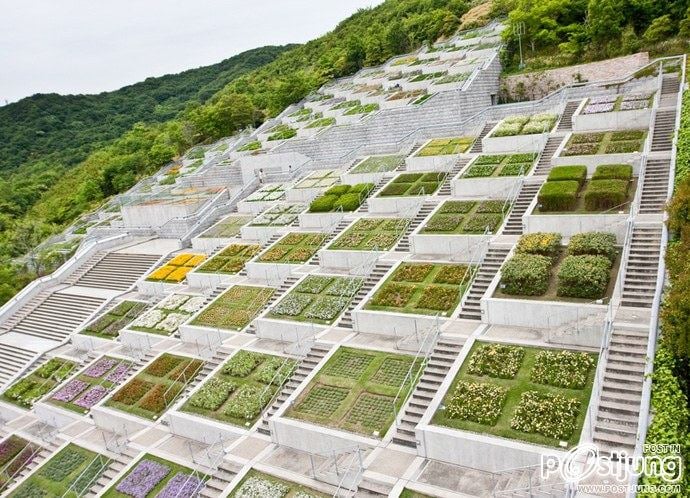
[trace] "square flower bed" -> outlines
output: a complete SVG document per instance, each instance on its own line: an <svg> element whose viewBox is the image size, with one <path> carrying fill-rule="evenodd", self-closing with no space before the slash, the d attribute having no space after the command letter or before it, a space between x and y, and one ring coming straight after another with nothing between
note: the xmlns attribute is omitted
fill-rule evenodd
<svg viewBox="0 0 690 498"><path fill-rule="evenodd" d="M510 206L501 200L479 201L446 201L427 222L419 233L424 234L439 234L443 235L458 234L483 234L487 228L490 233L495 233L502 224L504 217L509 211Z"/></svg>
<svg viewBox="0 0 690 498"><path fill-rule="evenodd" d="M134 320L128 328L132 330L151 333L161 335L172 335L179 327L183 323L192 315L198 311L203 305L206 297L183 294L172 294L152 309Z"/></svg>
<svg viewBox="0 0 690 498"><path fill-rule="evenodd" d="M242 152L257 151L261 149L262 145L260 141L256 140L247 143L241 146L238 150L238 152Z"/></svg>
<svg viewBox="0 0 690 498"><path fill-rule="evenodd" d="M262 201L266 202L273 201L277 201L283 198L285 195L286 190L284 186L280 184L276 185L268 185L261 188L247 197L244 201L251 202L258 202Z"/></svg>
<svg viewBox="0 0 690 498"><path fill-rule="evenodd" d="M357 210L374 188L374 183L362 183L354 185L338 185L330 188L322 195L312 201L309 208L309 212L313 213L332 212L338 211L349 212Z"/></svg>
<svg viewBox="0 0 690 498"><path fill-rule="evenodd" d="M527 175L533 167L537 154L533 153L528 153L524 154L498 155L480 155L463 174L461 178L493 177Z"/></svg>
<svg viewBox="0 0 690 498"><path fill-rule="evenodd" d="M402 263L387 279L365 306L366 310L376 310L415 314L432 315L439 313L443 316L450 316L457 306L472 280L475 269L467 265L457 264L423 263Z"/></svg>
<svg viewBox="0 0 690 498"><path fill-rule="evenodd" d="M110 463L110 459L102 455L73 444L69 444L59 452L53 456L36 472L30 475L10 496L18 498L23 497L54 496L85 496L91 488L104 472Z"/></svg>
<svg viewBox="0 0 690 498"><path fill-rule="evenodd" d="M177 498L198 496L205 485L208 476L195 471L189 468L161 458L151 454L144 454L128 472L102 495L108 498Z"/></svg>
<svg viewBox="0 0 690 498"><path fill-rule="evenodd" d="M443 403L432 419L432 424L520 440L535 444L557 447L562 440L570 446L577 444L586 415L597 363L597 355L591 353L487 343L476 341L445 396Z"/></svg>
<svg viewBox="0 0 690 498"><path fill-rule="evenodd" d="M336 124L336 118L332 117L322 118L316 119L310 122L305 128L312 129L317 128L321 128L329 126Z"/></svg>
<svg viewBox="0 0 690 498"><path fill-rule="evenodd" d="M188 384L192 382L204 365L201 360L165 353L157 358L125 385L118 390L105 402L107 406L151 420L157 419L175 400Z"/></svg>
<svg viewBox="0 0 690 498"><path fill-rule="evenodd" d="M333 323L346 308L363 283L363 279L359 278L315 275L309 275L300 284L278 302L269 312L268 317L286 320L303 321L329 325Z"/></svg>
<svg viewBox="0 0 690 498"><path fill-rule="evenodd" d="M380 438L384 436L407 397L414 387L414 383L409 379L416 379L415 375L407 376L408 370L416 373L421 365L411 356L341 347L331 357L287 412L287 416L326 426ZM394 406L395 397L401 393Z"/></svg>
<svg viewBox="0 0 690 498"><path fill-rule="evenodd" d="M534 233L522 236L516 248L515 255L502 266L501 273L501 284L494 297L513 296L535 296L550 300L564 299L569 300L575 299L594 300L610 297L615 283L615 276L619 263L618 251L615 235L601 232L586 232L573 236L567 250L560 246L560 234L550 233ZM550 247L546 249L554 241L558 243L557 248Z"/></svg>
<svg viewBox="0 0 690 498"><path fill-rule="evenodd" d="M60 383L70 376L76 369L78 365L71 361L56 357L54 357L17 381L1 394L3 400L14 404L23 408L31 408L35 402L49 392Z"/></svg>
<svg viewBox="0 0 690 498"><path fill-rule="evenodd" d="M382 251L386 251L390 249L395 245L405 232L409 224L409 220L405 219L381 218L364 218L359 220L346 231L337 238L328 248L331 250L363 250L370 251L375 250Z"/></svg>
<svg viewBox="0 0 690 498"><path fill-rule="evenodd" d="M249 216L232 215L225 218L199 236L202 238L234 238L240 235L240 228L251 221L253 217Z"/></svg>
<svg viewBox="0 0 690 498"><path fill-rule="evenodd" d="M244 477L229 496L233 498L284 498L288 497L295 498L325 498L331 496L319 492L296 483L282 479L251 469Z"/></svg>
<svg viewBox="0 0 690 498"><path fill-rule="evenodd" d="M246 262L260 252L261 246L253 244L231 244L196 270L197 272L208 273L235 274L242 270Z"/></svg>
<svg viewBox="0 0 690 498"><path fill-rule="evenodd" d="M88 413L90 409L127 378L132 368L132 362L111 357L103 356L67 382L53 393L47 401L56 406L80 413Z"/></svg>
<svg viewBox="0 0 690 498"><path fill-rule="evenodd" d="M475 140L475 137L459 137L455 138L446 138L434 139L430 141L421 149L415 155L419 157L460 154L466 152L471 147Z"/></svg>
<svg viewBox="0 0 690 498"><path fill-rule="evenodd" d="M165 264L152 272L147 276L146 280L151 281L159 282L178 283L183 281L186 277L187 273L203 262L206 258L205 255L199 254L183 253L177 255Z"/></svg>
<svg viewBox="0 0 690 498"><path fill-rule="evenodd" d="M239 426L251 426L257 421L262 411L272 400L281 387L289 378L296 367L296 361L289 358L241 350L222 366L222 370L206 382L180 409L184 412L192 413Z"/></svg>
<svg viewBox="0 0 690 498"><path fill-rule="evenodd" d="M316 188L328 188L340 183L340 174L338 170L323 170L319 171L314 171L301 181L294 187L295 189Z"/></svg>
<svg viewBox="0 0 690 498"><path fill-rule="evenodd" d="M647 130L628 130L624 131L610 131L590 133L573 133L561 153L561 156L571 156L605 154L614 154L640 152L644 146L644 142L647 136Z"/></svg>
<svg viewBox="0 0 690 498"><path fill-rule="evenodd" d="M304 205L300 204L285 204L270 208L255 218L250 224L250 226L285 226L293 224L297 219L297 215L304 210Z"/></svg>
<svg viewBox="0 0 690 498"><path fill-rule="evenodd" d="M241 330L252 321L268 302L275 291L272 287L233 286L215 300L190 323L194 325L229 330Z"/></svg>
<svg viewBox="0 0 690 498"><path fill-rule="evenodd" d="M379 193L378 197L403 196L411 196L432 195L441 186L447 175L445 172L433 172L431 173L408 173L400 174Z"/></svg>
<svg viewBox="0 0 690 498"><path fill-rule="evenodd" d="M348 115L367 114L379 110L379 104L375 103L371 103L362 105L362 104L350 107L343 115Z"/></svg>
<svg viewBox="0 0 690 498"><path fill-rule="evenodd" d="M267 132L269 134L267 138L268 141L285 140L292 138L297 135L297 131L293 128L286 124L279 124L274 127Z"/></svg>
<svg viewBox="0 0 690 498"><path fill-rule="evenodd" d="M23 469L31 463L40 449L39 446L24 439L16 435L10 435L0 443L0 489L4 489L10 485Z"/></svg>
<svg viewBox="0 0 690 498"><path fill-rule="evenodd" d="M557 120L557 116L553 114L537 114L530 116L511 116L502 120L492 133L490 137L500 137L549 133L554 126Z"/></svg>
<svg viewBox="0 0 690 498"><path fill-rule="evenodd" d="M360 101L358 100L353 100L351 101L348 100L341 102L331 107L331 110L347 110L353 108L354 108L360 105Z"/></svg>
<svg viewBox="0 0 690 498"><path fill-rule="evenodd" d="M654 93L647 93L643 94L634 94L596 97L588 99L583 108L581 114L585 115L629 110L646 109L652 106L654 98Z"/></svg>
<svg viewBox="0 0 690 498"><path fill-rule="evenodd" d="M139 316L148 309L148 305L142 302L125 300L121 302L114 308L88 324L80 333L106 339L112 340L117 338L121 329Z"/></svg>
<svg viewBox="0 0 690 498"><path fill-rule="evenodd" d="M402 156L391 155L387 156L371 156L356 165L349 173L356 174L377 173L393 171L399 167L403 161Z"/></svg>
<svg viewBox="0 0 690 498"><path fill-rule="evenodd" d="M297 264L304 263L313 257L316 252L326 239L327 235L323 233L313 232L291 232L276 242L259 256L257 261L264 263L274 263Z"/></svg>

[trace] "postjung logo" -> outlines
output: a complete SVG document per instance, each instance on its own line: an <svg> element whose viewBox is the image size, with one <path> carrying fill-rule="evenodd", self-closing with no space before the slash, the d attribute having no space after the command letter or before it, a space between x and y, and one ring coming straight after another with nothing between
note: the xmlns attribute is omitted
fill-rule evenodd
<svg viewBox="0 0 690 498"><path fill-rule="evenodd" d="M565 454L541 454L541 476L542 480L558 479L568 484L591 487L586 483L600 480L607 483L594 486L611 488L615 487L628 486L634 476L638 477L642 476L653 477L665 491L670 487L678 486L682 478L683 469L680 445L655 445L651 447L646 447L643 456L633 457L622 451L614 456L601 453L597 445L590 443L586 443L575 447ZM611 484L612 480L618 484Z"/></svg>

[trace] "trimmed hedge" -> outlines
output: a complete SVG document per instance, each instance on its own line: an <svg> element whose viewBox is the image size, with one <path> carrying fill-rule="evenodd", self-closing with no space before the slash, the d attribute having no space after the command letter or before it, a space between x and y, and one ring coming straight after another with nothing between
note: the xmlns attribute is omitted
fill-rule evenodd
<svg viewBox="0 0 690 498"><path fill-rule="evenodd" d="M575 208L577 200L577 196L580 186L579 181L547 181L540 190L538 196L538 202L542 211L568 211Z"/></svg>
<svg viewBox="0 0 690 498"><path fill-rule="evenodd" d="M558 281L557 296L591 299L599 299L605 296L610 277L611 261L603 256L581 255L579 256L567 256L561 264L557 275Z"/></svg>
<svg viewBox="0 0 690 498"><path fill-rule="evenodd" d="M505 294L514 295L537 296L545 294L548 288L552 262L550 258L541 255L525 254L517 254L505 263L501 271L501 280L502 290Z"/></svg>
<svg viewBox="0 0 690 498"><path fill-rule="evenodd" d="M584 195L586 211L598 211L607 210L622 205L626 200L628 196L629 181L623 180L609 179L611 180L594 180L590 181Z"/></svg>
<svg viewBox="0 0 690 498"><path fill-rule="evenodd" d="M324 212L329 212L333 209L335 201L337 201L339 197L336 195L324 195L313 200L310 205L309 211L317 213Z"/></svg>
<svg viewBox="0 0 690 498"><path fill-rule="evenodd" d="M537 232L521 236L516 246L516 253L540 255L554 259L557 257L561 244L562 237L560 233L552 232Z"/></svg>
<svg viewBox="0 0 690 498"><path fill-rule="evenodd" d="M631 165L627 164L609 164L607 165L601 165L597 167L592 177L592 180L616 179L625 180L631 180L633 170Z"/></svg>
<svg viewBox="0 0 690 498"><path fill-rule="evenodd" d="M603 232L584 232L572 236L568 245L568 254L576 256L581 255L592 255L603 256L613 262L615 260L617 252L616 245L616 238L613 233Z"/></svg>
<svg viewBox="0 0 690 498"><path fill-rule="evenodd" d="M547 179L548 182L561 181L577 181L580 188L586 179L587 173L587 166L574 165L572 166L562 166L554 167L550 172Z"/></svg>
<svg viewBox="0 0 690 498"><path fill-rule="evenodd" d="M374 188L373 183L363 183L354 185L337 185L330 188L321 196L313 200L310 205L309 212L315 213L330 212L342 208L343 212L348 212L357 210L363 201Z"/></svg>

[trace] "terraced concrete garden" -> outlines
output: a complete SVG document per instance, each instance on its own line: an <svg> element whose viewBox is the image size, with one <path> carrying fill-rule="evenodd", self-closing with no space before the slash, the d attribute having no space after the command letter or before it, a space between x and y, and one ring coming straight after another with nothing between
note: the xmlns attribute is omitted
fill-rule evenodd
<svg viewBox="0 0 690 498"><path fill-rule="evenodd" d="M241 271L244 267L245 263L258 254L261 250L261 246L254 244L232 244L224 249L197 269L197 272L205 273L228 274L235 274Z"/></svg>
<svg viewBox="0 0 690 498"><path fill-rule="evenodd" d="M414 387L416 380L414 375L408 376L409 371L417 372L420 366L412 356L340 347L325 364L287 412L287 416L320 425L357 433L376 438L382 438L393 423L397 413Z"/></svg>
<svg viewBox="0 0 690 498"><path fill-rule="evenodd" d="M348 212L356 211L368 196L374 188L374 183L361 183L354 185L337 185L329 189L322 195L314 199L311 203L308 211L312 213L335 212L341 211Z"/></svg>
<svg viewBox="0 0 690 498"><path fill-rule="evenodd" d="M587 180L587 166L565 166L555 167L551 170L547 179L538 194L538 204L535 213L608 212L628 211L630 206L634 199L636 184L632 176L632 166L627 164L598 165L591 179Z"/></svg>
<svg viewBox="0 0 690 498"><path fill-rule="evenodd" d="M268 131L269 135L267 139L269 141L286 140L294 137L297 135L297 131L289 125L285 124L278 124Z"/></svg>
<svg viewBox="0 0 690 498"><path fill-rule="evenodd" d="M281 184L276 185L268 185L261 188L247 197L244 201L251 202L265 202L276 201L280 200L284 197L286 192L286 188Z"/></svg>
<svg viewBox="0 0 690 498"><path fill-rule="evenodd" d="M356 107L361 105L361 102L358 100L345 100L332 106L330 110L348 110Z"/></svg>
<svg viewBox="0 0 690 498"><path fill-rule="evenodd" d="M582 109L581 114L595 114L619 111L646 109L653 105L654 97L655 93L636 93L634 94L604 96L589 98Z"/></svg>
<svg viewBox="0 0 690 498"><path fill-rule="evenodd" d="M413 314L449 316L453 313L471 282L476 269L468 265L458 264L426 263L409 263L405 262L400 264L366 304L364 309L371 310Z"/></svg>
<svg viewBox="0 0 690 498"><path fill-rule="evenodd" d="M355 174L378 173L394 171L396 169L401 165L404 159L403 157L394 155L389 155L385 156L370 156L356 165L349 173Z"/></svg>
<svg viewBox="0 0 690 498"><path fill-rule="evenodd" d="M78 365L71 361L56 357L54 357L10 386L2 395L2 400L14 404L23 408L31 408L36 401L41 398L66 379L77 369Z"/></svg>
<svg viewBox="0 0 690 498"><path fill-rule="evenodd" d="M269 313L267 317L280 319L329 325L333 323L347 307L351 300L361 287L363 282L362 278L316 275L309 275L275 305Z"/></svg>
<svg viewBox="0 0 690 498"><path fill-rule="evenodd" d="M323 170L319 171L315 171L298 183L294 188L298 189L315 188L328 188L340 183L340 174L338 170Z"/></svg>
<svg viewBox="0 0 690 498"><path fill-rule="evenodd" d="M276 289L266 287L244 286L232 286L199 314L191 323L192 325L238 331L243 329L253 320L269 301Z"/></svg>
<svg viewBox="0 0 690 498"><path fill-rule="evenodd" d="M180 409L184 412L191 413L239 426L250 427L258 420L262 411L272 400L280 388L292 374L296 366L296 361L285 357L265 354L244 350L240 350L225 363L219 372L206 382Z"/></svg>
<svg viewBox="0 0 690 498"><path fill-rule="evenodd" d="M642 151L647 135L647 130L628 130L624 131L611 131L592 133L576 133L572 134L562 152L561 156L573 156L603 154L609 154L632 153Z"/></svg>
<svg viewBox="0 0 690 498"><path fill-rule="evenodd" d="M599 232L586 232L572 236L567 248L561 247L561 235L557 233L535 233L522 236L517 243L514 256L502 266L500 288L494 293L494 297L514 297L544 300L591 301L611 297L620 261L620 251L616 244L615 234Z"/></svg>
<svg viewBox="0 0 690 498"><path fill-rule="evenodd" d="M110 462L107 457L73 444L69 444L54 456L36 472L32 474L16 489L9 496L16 498L24 498L49 496L72 497L85 496L106 469Z"/></svg>
<svg viewBox="0 0 690 498"><path fill-rule="evenodd" d="M203 238L232 238L240 236L240 228L253 220L251 216L232 215L225 218L208 230L203 233L200 237Z"/></svg>
<svg viewBox="0 0 690 498"><path fill-rule="evenodd" d="M530 116L522 116L520 115L508 117L502 120L489 137L500 137L526 135L546 133L550 131L554 126L557 120L557 115L544 113Z"/></svg>
<svg viewBox="0 0 690 498"><path fill-rule="evenodd" d="M530 172L534 164L537 154L529 153L524 154L498 155L482 155L477 158L463 174L462 178L500 177L526 175Z"/></svg>
<svg viewBox="0 0 690 498"><path fill-rule="evenodd" d="M336 124L336 118L332 117L327 117L325 118L321 117L314 120L309 123L305 128L311 129L316 128L322 128Z"/></svg>
<svg viewBox="0 0 690 498"><path fill-rule="evenodd" d="M241 146L238 150L239 152L258 151L262 148L262 145L260 141L256 140L248 142L247 143Z"/></svg>
<svg viewBox="0 0 690 498"><path fill-rule="evenodd" d="M585 352L485 343L476 341L447 393L441 406L432 419L432 424L524 441L540 445L557 447L561 441L566 441L569 447L577 444L586 415L596 368L597 355Z"/></svg>
<svg viewBox="0 0 690 498"><path fill-rule="evenodd" d="M191 469L168 460L163 459L149 453L142 456L132 468L110 488L102 495L106 498L152 498L156 497L169 498L198 496L209 477Z"/></svg>
<svg viewBox="0 0 690 498"><path fill-rule="evenodd" d="M385 251L390 249L395 245L405 232L409 224L409 220L405 219L383 218L365 218L359 220L336 239L328 248L332 250L348 250Z"/></svg>
<svg viewBox="0 0 690 498"><path fill-rule="evenodd" d="M50 404L79 413L88 413L90 409L127 378L132 368L132 362L117 358L104 356L92 364L69 381L51 395L47 400Z"/></svg>
<svg viewBox="0 0 690 498"><path fill-rule="evenodd" d="M439 234L443 235L458 234L483 234L488 229L490 233L495 233L502 224L505 216L509 211L510 204L502 200L490 200L488 201L447 201L434 213L421 230L420 234Z"/></svg>
<svg viewBox="0 0 690 498"><path fill-rule="evenodd" d="M202 307L205 301L205 297L182 294L173 294L166 298L154 308L134 320L128 328L131 330L169 336L176 332L180 325L187 320Z"/></svg>
<svg viewBox="0 0 690 498"><path fill-rule="evenodd" d="M285 204L272 207L265 211L255 218L250 224L250 226L285 226L293 224L298 219L297 215L303 211L304 211L305 206L301 204Z"/></svg>
<svg viewBox="0 0 690 498"><path fill-rule="evenodd" d="M434 194L442 184L448 174L444 172L432 172L430 173L404 173L399 175L378 194L379 197L383 197L402 196L400 197L430 195Z"/></svg>
<svg viewBox="0 0 690 498"><path fill-rule="evenodd" d="M204 363L200 360L166 353L157 358L145 369L138 374L106 401L106 406L150 420L156 420L174 402L177 396L194 378L202 368Z"/></svg>
<svg viewBox="0 0 690 498"><path fill-rule="evenodd" d="M414 156L422 157L448 155L460 154L466 152L471 147L475 140L475 137L458 137L454 138L444 138L434 139L430 141L420 150Z"/></svg>
<svg viewBox="0 0 690 498"><path fill-rule="evenodd" d="M205 255L201 254L183 253L177 255L165 264L152 272L147 276L146 280L156 282L179 283L185 279L187 274L206 259Z"/></svg>
<svg viewBox="0 0 690 498"><path fill-rule="evenodd" d="M258 257L257 261L264 263L297 264L304 263L311 259L323 243L327 237L325 233L311 232L291 232L280 239Z"/></svg>
<svg viewBox="0 0 690 498"><path fill-rule="evenodd" d="M121 302L114 308L88 324L80 333L86 335L112 340L117 338L121 329L122 329L147 310L149 306L145 303L137 301L128 301L126 300Z"/></svg>
<svg viewBox="0 0 690 498"><path fill-rule="evenodd" d="M299 484L272 476L251 468L229 496L233 498L324 498L330 496Z"/></svg>
<svg viewBox="0 0 690 498"><path fill-rule="evenodd" d="M375 103L371 103L367 104L361 104L350 107L347 111L342 113L347 116L351 115L364 114L368 114L375 111L379 111L379 104Z"/></svg>
<svg viewBox="0 0 690 498"><path fill-rule="evenodd" d="M14 482L21 471L32 462L35 456L40 450L39 446L19 436L12 434L5 438L0 444L0 492L8 487Z"/></svg>

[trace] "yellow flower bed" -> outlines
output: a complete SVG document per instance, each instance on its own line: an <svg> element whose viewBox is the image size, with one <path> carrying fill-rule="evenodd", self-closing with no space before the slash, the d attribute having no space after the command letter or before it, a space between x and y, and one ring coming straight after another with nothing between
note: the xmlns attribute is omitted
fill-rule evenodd
<svg viewBox="0 0 690 498"><path fill-rule="evenodd" d="M186 253L182 253L171 259L168 263L152 272L147 278L147 280L154 281L162 281L174 283L178 283L185 279L186 275L195 267L202 263L207 258L203 255Z"/></svg>

